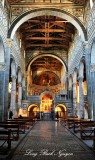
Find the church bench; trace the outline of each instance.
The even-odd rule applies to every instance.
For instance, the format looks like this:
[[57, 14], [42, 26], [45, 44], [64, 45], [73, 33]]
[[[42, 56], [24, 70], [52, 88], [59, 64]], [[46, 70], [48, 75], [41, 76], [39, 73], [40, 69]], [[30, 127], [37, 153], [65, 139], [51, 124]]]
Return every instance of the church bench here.
[[[92, 121], [88, 119], [79, 119], [81, 120], [77, 120], [73, 121], [73, 127], [72, 125], [73, 131], [74, 132], [80, 131], [80, 125], [83, 124], [91, 124], [95, 121]], [[76, 130], [77, 129], [79, 130]]]
[[61, 120], [61, 121], [63, 124], [69, 128], [71, 128], [73, 121], [74, 120], [70, 120], [66, 118], [64, 119]]
[[32, 118], [34, 117], [17, 117], [19, 118], [14, 118], [14, 120], [20, 121], [21, 120], [27, 122], [25, 123], [30, 122], [30, 125], [33, 125], [35, 123], [35, 119]]
[[95, 121], [91, 123], [88, 123], [88, 122], [84, 124], [82, 123], [80, 126], [80, 135], [81, 139], [86, 140], [93, 140], [93, 146], [95, 150]]
[[64, 123], [65, 127], [66, 126], [70, 129], [74, 127], [74, 121], [80, 121], [80, 118], [72, 117], [68, 118], [66, 118], [61, 121]]
[[94, 122], [88, 119], [72, 118], [68, 118], [63, 120], [64, 125], [68, 127], [69, 129], [73, 129], [74, 132], [79, 131], [75, 129], [81, 128], [80, 127], [81, 123], [87, 123], [85, 122], [92, 123]]
[[0, 146], [2, 149], [2, 147], [5, 143], [6, 141], [8, 145], [8, 149], [11, 149], [11, 142], [13, 139], [13, 137], [11, 135], [11, 130], [1, 129], [0, 130], [0, 140], [5, 142]]
[[12, 119], [10, 120], [6, 120], [5, 122], [6, 124], [10, 124], [19, 125], [19, 132], [21, 133], [25, 133], [26, 126], [26, 122], [24, 121], [19, 120], [19, 121]]
[[34, 119], [30, 117], [23, 117], [19, 118], [20, 117], [12, 119], [15, 121], [24, 121], [27, 127], [29, 128], [29, 126], [33, 126], [35, 122], [35, 119]]
[[0, 127], [1, 129], [5, 129], [8, 130], [6, 129], [11, 130], [11, 137], [13, 137], [13, 140], [18, 140], [19, 138], [19, 125], [17, 124], [6, 123], [0, 122]]

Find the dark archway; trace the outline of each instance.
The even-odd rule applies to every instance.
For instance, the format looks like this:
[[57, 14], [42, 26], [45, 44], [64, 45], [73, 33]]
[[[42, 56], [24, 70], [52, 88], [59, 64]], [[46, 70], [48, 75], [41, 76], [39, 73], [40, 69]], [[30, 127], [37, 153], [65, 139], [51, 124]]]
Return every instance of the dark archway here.
[[67, 114], [67, 110], [66, 106], [62, 104], [58, 104], [55, 108], [55, 116], [57, 119], [60, 118], [66, 118]]

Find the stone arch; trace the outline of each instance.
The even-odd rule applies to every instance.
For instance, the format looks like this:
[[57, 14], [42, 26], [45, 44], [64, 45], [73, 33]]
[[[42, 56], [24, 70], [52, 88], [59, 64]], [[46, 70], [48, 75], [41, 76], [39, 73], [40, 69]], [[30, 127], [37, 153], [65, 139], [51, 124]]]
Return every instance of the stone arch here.
[[[28, 116], [31, 117], [37, 118], [37, 115], [39, 112], [39, 108], [37, 104], [30, 104], [32, 105], [28, 106]], [[39, 113], [39, 118], [40, 118], [40, 114]]]
[[4, 64], [5, 60], [5, 54], [3, 42], [1, 36], [0, 37], [0, 63]]
[[30, 60], [29, 64], [27, 66], [26, 70], [28, 70], [29, 66], [37, 59], [42, 57], [43, 56], [50, 56], [59, 60], [65, 68], [66, 71], [68, 71], [67, 65], [66, 65], [65, 61], [60, 58], [59, 56], [52, 54], [42, 54], [38, 55], [32, 58], [34, 59]]
[[37, 104], [32, 104], [28, 106], [28, 112], [29, 112], [31, 108], [38, 107], [39, 108]]
[[[65, 105], [61, 104], [57, 104], [56, 108], [55, 106], [55, 110], [56, 118], [65, 118], [66, 118], [67, 114], [67, 107]], [[58, 114], [58, 117], [57, 116]]]
[[22, 13], [22, 15], [18, 16], [13, 22], [10, 27], [9, 31], [8, 32], [8, 38], [14, 39], [13, 38], [13, 37], [16, 31], [20, 26], [22, 24], [26, 21], [31, 18], [38, 17], [36, 16], [48, 15], [57, 16], [65, 19], [71, 23], [76, 27], [79, 32], [83, 41], [87, 41], [87, 32], [83, 24], [81, 24], [83, 23], [79, 21], [78, 18], [77, 18], [70, 13], [69, 13], [65, 11], [59, 10], [61, 9], [49, 8], [44, 8], [42, 9], [37, 9], [25, 12], [26, 13]]
[[61, 104], [57, 104], [56, 108], [57, 107], [62, 106], [65, 112], [66, 110], [67, 112], [67, 107], [65, 105]]
[[45, 91], [41, 93], [40, 98], [41, 99], [42, 99], [44, 95], [50, 95], [50, 97], [53, 101], [54, 99], [54, 94], [51, 92], [47, 90], [45, 90]]

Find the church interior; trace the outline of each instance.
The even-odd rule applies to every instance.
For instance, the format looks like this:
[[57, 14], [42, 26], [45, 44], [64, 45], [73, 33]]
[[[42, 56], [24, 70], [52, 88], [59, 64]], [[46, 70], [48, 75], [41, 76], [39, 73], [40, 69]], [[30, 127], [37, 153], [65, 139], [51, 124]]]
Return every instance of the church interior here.
[[[71, 123], [85, 125], [95, 128], [95, 4], [95, 0], [0, 0], [0, 123], [1, 127], [9, 123], [12, 125], [18, 122], [13, 122], [21, 117], [26, 121], [30, 120], [45, 123], [54, 123], [51, 121], [60, 121], [70, 127]], [[91, 140], [94, 140], [94, 151], [95, 149], [95, 130]], [[5, 132], [0, 130], [0, 133], [6, 134]], [[91, 121], [91, 123], [88, 124], [87, 121]], [[2, 139], [1, 135], [0, 142]], [[10, 144], [8, 146], [10, 149]]]

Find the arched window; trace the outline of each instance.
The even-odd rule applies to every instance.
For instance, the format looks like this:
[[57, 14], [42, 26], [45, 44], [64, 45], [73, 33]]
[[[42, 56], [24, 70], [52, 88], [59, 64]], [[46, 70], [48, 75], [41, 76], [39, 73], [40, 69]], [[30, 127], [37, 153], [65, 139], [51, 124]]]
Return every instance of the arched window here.
[[90, 0], [90, 7], [92, 8], [94, 3], [93, 0]]

